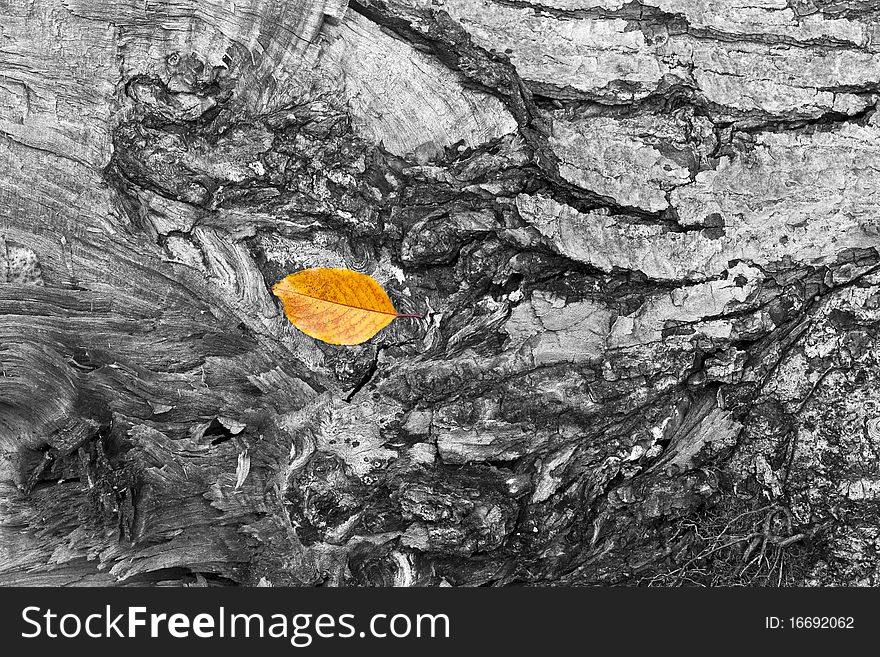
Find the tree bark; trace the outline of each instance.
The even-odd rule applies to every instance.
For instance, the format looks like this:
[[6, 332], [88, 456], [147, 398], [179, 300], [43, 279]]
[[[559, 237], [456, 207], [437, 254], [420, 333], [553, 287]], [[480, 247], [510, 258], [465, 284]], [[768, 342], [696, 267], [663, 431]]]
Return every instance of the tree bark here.
[[[169, 584], [208, 585], [852, 585], [878, 582], [880, 230], [879, 32], [876, 6], [859, 0], [356, 0], [3, 0], [0, 17], [0, 583], [35, 585]], [[424, 314], [424, 320], [398, 319], [365, 345], [344, 348], [317, 342], [291, 326], [269, 288], [289, 273], [317, 265], [367, 272], [384, 285], [399, 312]]]

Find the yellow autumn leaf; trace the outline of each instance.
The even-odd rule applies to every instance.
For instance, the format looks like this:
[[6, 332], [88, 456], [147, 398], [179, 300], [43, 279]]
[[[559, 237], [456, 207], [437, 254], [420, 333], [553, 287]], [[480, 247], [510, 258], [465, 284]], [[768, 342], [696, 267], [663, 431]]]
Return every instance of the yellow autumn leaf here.
[[305, 334], [331, 344], [344, 345], [360, 344], [368, 340], [397, 317], [420, 317], [420, 315], [398, 314], [382, 286], [368, 275], [351, 270], [335, 268], [311, 268], [290, 275], [272, 287], [272, 292], [281, 299], [287, 318]]

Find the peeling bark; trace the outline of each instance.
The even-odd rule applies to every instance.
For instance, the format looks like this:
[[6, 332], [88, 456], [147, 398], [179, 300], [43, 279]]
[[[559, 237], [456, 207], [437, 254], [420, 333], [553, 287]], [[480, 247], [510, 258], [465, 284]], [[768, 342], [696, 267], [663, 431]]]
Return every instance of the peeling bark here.
[[[0, 583], [36, 585], [145, 584], [380, 585], [641, 584], [852, 585], [877, 583], [878, 412], [880, 126], [875, 111], [880, 90], [877, 9], [869, 2], [742, 0], [370, 0], [366, 2], [6, 0], [0, 11]], [[310, 266], [347, 267], [380, 280], [400, 312], [425, 314], [423, 322], [395, 322], [364, 346], [338, 347], [316, 342], [292, 328], [269, 288], [288, 273]]]

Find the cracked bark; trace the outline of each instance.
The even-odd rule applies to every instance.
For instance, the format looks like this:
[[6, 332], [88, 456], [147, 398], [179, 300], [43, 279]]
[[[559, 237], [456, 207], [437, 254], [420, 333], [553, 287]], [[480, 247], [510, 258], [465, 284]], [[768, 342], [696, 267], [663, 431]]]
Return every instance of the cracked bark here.
[[[13, 0], [0, 4], [0, 444], [0, 584], [508, 585], [513, 584], [876, 584], [878, 465], [877, 350], [880, 291], [876, 189], [880, 178], [880, 130], [875, 113], [880, 76], [875, 9], [871, 3], [767, 0], [642, 0], [288, 2]], [[288, 273], [308, 266], [340, 266], [367, 272], [384, 284], [398, 310], [426, 315], [422, 322], [395, 322], [366, 345], [339, 348], [314, 342], [291, 327], [268, 287]]]

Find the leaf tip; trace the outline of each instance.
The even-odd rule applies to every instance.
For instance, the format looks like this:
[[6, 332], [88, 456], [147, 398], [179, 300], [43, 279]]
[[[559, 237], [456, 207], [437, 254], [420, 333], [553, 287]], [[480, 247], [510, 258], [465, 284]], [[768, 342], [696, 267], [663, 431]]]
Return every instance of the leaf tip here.
[[280, 291], [280, 290], [285, 279], [281, 279], [283, 280], [279, 281], [273, 285], [270, 288], [273, 295], [280, 297], [281, 296]]

